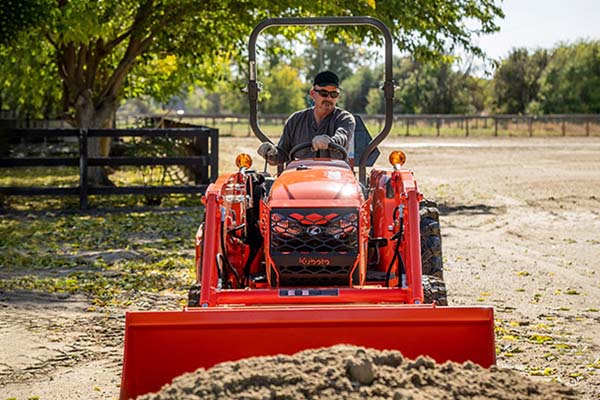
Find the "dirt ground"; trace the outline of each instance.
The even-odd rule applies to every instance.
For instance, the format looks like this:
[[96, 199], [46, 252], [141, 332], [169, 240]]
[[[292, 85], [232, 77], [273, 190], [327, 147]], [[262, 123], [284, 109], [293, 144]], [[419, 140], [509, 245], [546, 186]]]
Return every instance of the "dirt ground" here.
[[[578, 391], [583, 399], [600, 399], [600, 260], [600, 138], [412, 138], [399, 138], [385, 142], [379, 162], [383, 166], [392, 147], [403, 149], [407, 155], [407, 166], [415, 172], [422, 193], [438, 202], [441, 212], [446, 281], [451, 305], [491, 304], [495, 307], [498, 356], [498, 367], [514, 371], [538, 381], [559, 381]], [[0, 399], [110, 399], [118, 397], [123, 337], [124, 309], [91, 311], [85, 297], [5, 292], [0, 294]], [[229, 170], [227, 163], [233, 164], [233, 148], [255, 154], [256, 140], [222, 138], [221, 143], [221, 171]], [[153, 296], [139, 308], [177, 308], [177, 298]]]

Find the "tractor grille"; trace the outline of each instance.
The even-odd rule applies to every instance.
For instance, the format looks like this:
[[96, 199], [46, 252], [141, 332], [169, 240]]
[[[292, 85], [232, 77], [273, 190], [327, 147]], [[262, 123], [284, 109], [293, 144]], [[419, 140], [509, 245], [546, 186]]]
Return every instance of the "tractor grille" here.
[[347, 253], [356, 252], [358, 244], [358, 214], [356, 209], [330, 209], [322, 210], [308, 209], [292, 210], [278, 209], [271, 212], [271, 252], [288, 253], [307, 253], [311, 252], [324, 253]]
[[280, 278], [279, 286], [332, 286], [349, 285], [349, 275], [358, 254], [358, 211], [352, 208], [312, 209], [274, 209], [271, 213], [270, 233], [271, 239], [271, 256], [279, 271]]

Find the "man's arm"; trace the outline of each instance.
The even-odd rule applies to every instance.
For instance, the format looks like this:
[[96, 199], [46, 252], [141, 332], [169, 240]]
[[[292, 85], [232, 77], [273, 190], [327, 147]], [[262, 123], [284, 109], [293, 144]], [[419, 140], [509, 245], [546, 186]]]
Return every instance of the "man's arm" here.
[[356, 124], [354, 116], [350, 113], [346, 111], [342, 111], [336, 118], [334, 127], [335, 129], [333, 136], [331, 137], [331, 141], [348, 149], [354, 135]]

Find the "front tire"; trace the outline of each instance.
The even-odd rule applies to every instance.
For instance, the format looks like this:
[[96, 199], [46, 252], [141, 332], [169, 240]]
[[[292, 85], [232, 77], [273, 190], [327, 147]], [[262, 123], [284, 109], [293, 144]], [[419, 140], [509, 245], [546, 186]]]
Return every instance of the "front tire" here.
[[199, 306], [201, 287], [200, 283], [195, 283], [190, 286], [188, 293], [188, 301], [187, 303], [188, 307], [199, 307]]
[[421, 246], [422, 274], [437, 277], [443, 280], [443, 271], [442, 244], [439, 217], [439, 211], [436, 203], [428, 200], [425, 200], [420, 203], [420, 230]]
[[423, 200], [420, 204], [420, 223], [421, 245], [422, 271], [422, 282], [424, 303], [429, 304], [435, 304], [439, 306], [448, 306], [446, 285], [443, 279], [443, 269], [442, 248], [441, 233], [439, 219], [439, 211], [435, 202], [427, 200]]
[[433, 276], [423, 275], [422, 280], [424, 303], [427, 304], [435, 304], [439, 306], [448, 306], [447, 296], [447, 292], [446, 287], [444, 281], [440, 278]]

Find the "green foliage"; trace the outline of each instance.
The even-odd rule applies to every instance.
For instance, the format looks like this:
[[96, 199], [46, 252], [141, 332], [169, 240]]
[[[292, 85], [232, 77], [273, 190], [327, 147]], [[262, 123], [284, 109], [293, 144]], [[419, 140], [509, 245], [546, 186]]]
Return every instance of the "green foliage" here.
[[570, 46], [564, 45], [555, 49], [540, 79], [540, 90], [541, 106], [545, 113], [600, 113], [600, 41], [587, 42], [581, 42]]
[[260, 94], [266, 98], [261, 108], [262, 112], [270, 114], [283, 114], [292, 112], [307, 107], [304, 98], [307, 90], [302, 83], [299, 76], [298, 70], [286, 65], [279, 64], [269, 72], [271, 73], [262, 79], [266, 90]]
[[[342, 86], [343, 90], [341, 100], [341, 105], [348, 110], [354, 113], [365, 113], [367, 107], [369, 103], [369, 94], [371, 89], [379, 87], [383, 79], [382, 73], [365, 66], [360, 68], [351, 76], [342, 82]], [[379, 96], [383, 97], [383, 92], [379, 91]], [[378, 71], [382, 69], [379, 67]]]
[[592, 41], [560, 46], [551, 50], [540, 50], [530, 53], [524, 49], [514, 49], [502, 63], [494, 75], [494, 100], [496, 111], [502, 113], [554, 114], [571, 113], [600, 113], [600, 41]]
[[549, 61], [550, 56], [546, 50], [539, 50], [531, 55], [526, 49], [515, 49], [510, 53], [508, 58], [501, 63], [494, 76], [494, 100], [497, 111], [502, 113], [517, 114], [521, 114], [530, 111], [534, 111], [538, 108], [534, 106], [529, 107], [530, 103], [539, 102], [539, 80]]
[[57, 67], [53, 59], [54, 51], [51, 45], [47, 42], [40, 40], [30, 32], [21, 32], [19, 40], [13, 41], [10, 47], [0, 46], [0, 103], [3, 109], [10, 109], [22, 117], [37, 118], [55, 118], [61, 114], [61, 104], [60, 99], [62, 88], [60, 82], [57, 78], [58, 74]]
[[468, 70], [464, 72], [459, 70], [454, 62], [445, 60], [433, 63], [423, 63], [406, 57], [394, 59], [394, 76], [398, 85], [396, 96], [395, 111], [401, 113], [423, 113], [427, 114], [472, 113], [480, 112], [486, 107], [487, 101], [486, 95], [482, 90], [485, 86], [484, 81], [470, 76]]
[[44, 4], [43, 0], [4, 0], [0, 9], [0, 45], [5, 44], [9, 44], [17, 39], [20, 34], [33, 26], [43, 23], [47, 15], [44, 11]]
[[351, 66], [358, 60], [358, 47], [350, 45], [344, 40], [329, 41], [321, 37], [315, 40], [314, 45], [310, 45], [304, 53], [308, 61], [307, 64], [306, 79], [312, 79], [319, 71], [330, 70], [336, 73], [342, 82], [352, 75], [352, 71]]
[[421, 98], [421, 112], [428, 114], [472, 113], [478, 111], [472, 105], [470, 89], [467, 79], [468, 75], [460, 71], [453, 70], [453, 64], [446, 62], [426, 65], [421, 68], [421, 80], [420, 84]]
[[367, 105], [365, 109], [366, 113], [371, 115], [376, 114], [383, 114], [385, 111], [385, 102], [382, 94], [380, 89], [375, 88], [370, 88], [367, 97]]
[[[460, 71], [459, 65], [450, 59], [433, 62], [420, 62], [411, 57], [394, 57], [394, 80], [398, 87], [395, 96], [395, 113], [453, 114], [470, 114], [484, 112], [518, 114], [571, 113], [600, 113], [600, 41], [588, 43], [584, 42], [551, 50], [540, 50], [530, 53], [524, 49], [516, 49], [501, 63], [492, 80], [474, 77], [469, 68]], [[342, 82], [343, 93], [340, 102], [341, 106], [355, 113], [379, 114], [384, 112], [383, 93], [380, 89], [382, 75], [380, 67], [361, 66]], [[273, 64], [274, 77], [269, 77], [269, 65], [262, 66], [265, 71], [261, 79], [265, 85], [262, 98], [261, 111], [268, 113], [288, 113], [296, 109], [292, 105], [296, 101], [290, 101], [288, 108], [270, 105], [271, 100], [283, 106], [286, 102], [271, 96], [275, 87], [280, 94], [294, 99], [299, 88], [306, 84], [301, 81], [283, 80], [285, 87], [275, 81], [275, 77], [284, 66], [291, 68], [301, 64], [294, 58], [285, 58], [290, 65], [279, 63]], [[205, 112], [226, 112], [243, 113], [247, 111], [247, 99], [239, 90], [231, 90], [227, 81], [221, 81], [214, 92], [208, 92], [203, 99]], [[244, 81], [240, 76], [237, 85], [242, 88]], [[228, 75], [228, 81], [235, 81]]]
[[180, 99], [185, 105], [186, 112], [190, 113], [207, 114], [247, 113], [249, 109], [247, 96], [242, 90], [246, 84], [245, 80], [240, 76], [234, 78], [232, 70], [238, 68], [233, 63], [230, 68], [226, 69], [219, 80], [207, 87], [191, 86], [185, 92], [181, 94]]
[[[0, 75], [4, 81], [0, 89], [4, 107], [15, 108], [20, 104], [28, 103], [19, 111], [33, 115], [44, 113], [43, 106], [52, 102], [42, 100], [47, 95], [80, 126], [99, 127], [106, 126], [122, 99], [144, 95], [163, 101], [178, 93], [181, 87], [193, 84], [211, 88], [221, 79], [231, 60], [242, 60], [245, 44], [252, 28], [266, 17], [294, 17], [324, 15], [370, 15], [381, 19], [391, 28], [396, 43], [402, 49], [420, 58], [430, 59], [456, 47], [463, 47], [476, 54], [482, 53], [471, 41], [474, 32], [489, 33], [497, 30], [494, 19], [503, 14], [495, 2], [486, 0], [430, 0], [407, 3], [401, 0], [333, 2], [297, 1], [266, 2], [261, 0], [240, 2], [230, 0], [208, 1], [178, 0], [107, 0], [100, 2], [81, 0], [60, 1], [39, 0], [45, 14], [49, 17], [44, 24], [33, 18], [30, 24], [20, 25], [21, 34], [15, 36], [15, 41], [1, 47]], [[361, 27], [344, 28], [343, 39], [347, 42], [379, 42], [382, 38], [374, 31]], [[282, 28], [279, 32], [288, 38], [302, 29]], [[32, 48], [46, 49], [32, 57], [27, 56]], [[60, 99], [57, 90], [38, 90], [55, 87], [62, 80]], [[24, 84], [14, 84], [20, 75]], [[33, 0], [24, 4], [38, 4]], [[468, 19], [472, 27], [465, 27]]]

